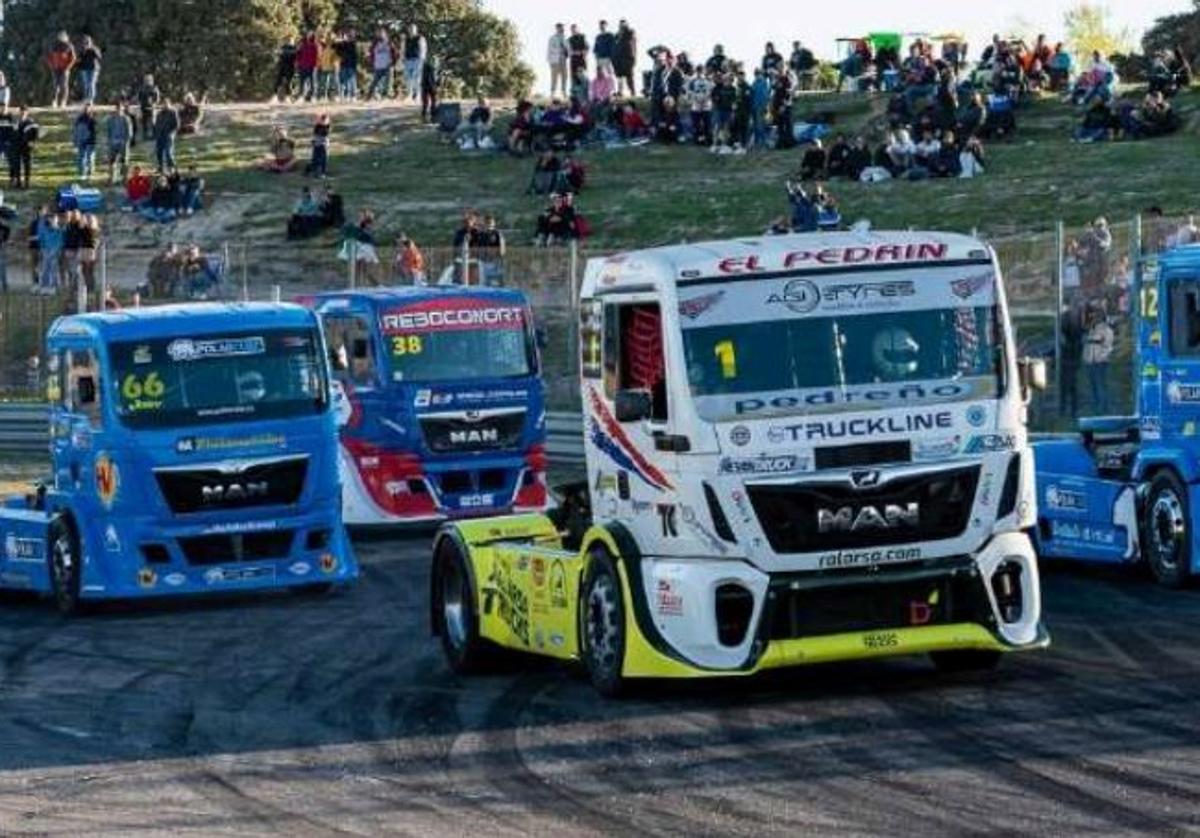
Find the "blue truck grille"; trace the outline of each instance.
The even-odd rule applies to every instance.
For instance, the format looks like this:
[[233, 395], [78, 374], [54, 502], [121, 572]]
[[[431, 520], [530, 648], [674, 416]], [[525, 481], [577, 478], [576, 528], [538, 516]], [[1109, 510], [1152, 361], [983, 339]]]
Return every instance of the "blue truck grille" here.
[[247, 508], [259, 506], [292, 505], [298, 501], [303, 489], [308, 468], [308, 456], [301, 455], [194, 467], [173, 467], [157, 469], [154, 474], [160, 490], [172, 513], [183, 514]]

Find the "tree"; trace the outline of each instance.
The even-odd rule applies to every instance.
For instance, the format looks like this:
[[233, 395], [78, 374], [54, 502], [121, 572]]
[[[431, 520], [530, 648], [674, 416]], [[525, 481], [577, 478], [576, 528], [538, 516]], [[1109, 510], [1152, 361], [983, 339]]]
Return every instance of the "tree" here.
[[1200, 56], [1200, 0], [1197, 0], [1192, 11], [1159, 18], [1145, 33], [1142, 42], [1143, 53], [1150, 55], [1179, 47], [1193, 67]]
[[343, 0], [339, 20], [342, 25], [354, 28], [361, 38], [369, 38], [380, 25], [397, 34], [410, 23], [416, 23], [428, 40], [430, 55], [439, 58], [450, 93], [496, 96], [521, 96], [528, 92], [534, 81], [533, 71], [520, 60], [520, 42], [515, 28], [511, 22], [482, 10], [476, 0]]
[[1088, 60], [1093, 52], [1098, 52], [1106, 58], [1119, 53], [1128, 53], [1133, 45], [1133, 38], [1129, 28], [1115, 28], [1112, 22], [1110, 10], [1105, 6], [1085, 1], [1064, 13], [1065, 42], [1069, 51], [1081, 62]]

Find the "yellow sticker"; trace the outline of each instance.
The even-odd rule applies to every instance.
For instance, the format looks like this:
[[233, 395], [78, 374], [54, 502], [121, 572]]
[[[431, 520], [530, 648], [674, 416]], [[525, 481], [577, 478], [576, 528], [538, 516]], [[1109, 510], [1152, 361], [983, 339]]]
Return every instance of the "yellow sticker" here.
[[100, 453], [95, 460], [94, 471], [97, 494], [102, 504], [107, 508], [111, 508], [119, 489], [120, 479], [119, 470], [115, 462], [105, 453]]

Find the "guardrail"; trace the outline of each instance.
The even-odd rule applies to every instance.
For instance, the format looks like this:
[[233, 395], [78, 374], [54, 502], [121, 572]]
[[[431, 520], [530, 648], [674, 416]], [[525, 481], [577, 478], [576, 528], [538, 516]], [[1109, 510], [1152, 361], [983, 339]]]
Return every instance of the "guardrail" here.
[[[46, 455], [49, 443], [48, 407], [43, 403], [0, 403], [0, 455], [29, 457]], [[563, 465], [578, 465], [583, 463], [584, 451], [581, 430], [581, 415], [569, 413], [547, 413], [547, 454], [552, 463]]]

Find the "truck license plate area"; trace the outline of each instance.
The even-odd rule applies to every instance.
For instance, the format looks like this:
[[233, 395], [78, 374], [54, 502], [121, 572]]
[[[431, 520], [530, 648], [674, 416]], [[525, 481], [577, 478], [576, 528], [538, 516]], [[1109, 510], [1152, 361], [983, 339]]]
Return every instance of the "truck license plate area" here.
[[194, 567], [235, 562], [280, 559], [287, 557], [290, 553], [294, 534], [292, 530], [278, 530], [258, 533], [205, 535], [178, 539], [180, 547], [187, 562]]

